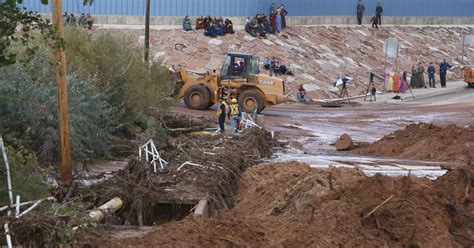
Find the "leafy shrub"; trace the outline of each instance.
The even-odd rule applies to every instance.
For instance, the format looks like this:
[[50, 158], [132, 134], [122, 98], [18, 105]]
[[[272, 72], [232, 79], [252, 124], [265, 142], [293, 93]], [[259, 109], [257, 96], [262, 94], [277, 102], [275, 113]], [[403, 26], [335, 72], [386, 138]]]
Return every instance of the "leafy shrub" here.
[[94, 79], [96, 89], [100, 91], [104, 88], [111, 89], [108, 101], [113, 106], [124, 110], [124, 114], [122, 120], [125, 123], [133, 123], [136, 117], [142, 114], [150, 115], [153, 112], [167, 110], [171, 103], [165, 96], [169, 94], [173, 89], [173, 85], [168, 79], [168, 71], [158, 63], [148, 63], [143, 60], [143, 48], [127, 36], [113, 33], [109, 31], [98, 30], [98, 33], [92, 35], [80, 29], [71, 27], [66, 29], [65, 42], [66, 40], [66, 51], [69, 71], [77, 71], [79, 77], [83, 80]]
[[[13, 196], [15, 201], [16, 195], [20, 195], [22, 202], [39, 199], [48, 196], [49, 194], [47, 187], [42, 182], [43, 177], [45, 174], [45, 170], [40, 166], [36, 157], [33, 153], [29, 152], [22, 147], [15, 150], [11, 147], [7, 145], [7, 153], [10, 169], [10, 173], [12, 181]], [[0, 182], [0, 204], [8, 204], [7, 176], [3, 155], [0, 155], [0, 178], [3, 178]]]
[[[0, 122], [0, 131], [6, 138], [16, 146], [24, 145], [35, 152], [41, 161], [48, 163], [58, 161], [59, 139], [57, 113], [57, 99], [56, 86], [53, 68], [48, 66], [48, 52], [45, 48], [36, 54], [36, 58], [25, 67], [16, 65], [0, 68]], [[74, 159], [87, 160], [106, 156], [114, 139], [113, 132], [121, 126], [119, 120], [122, 114], [117, 108], [111, 106], [107, 101], [109, 90], [106, 86], [100, 92], [95, 89], [95, 80], [81, 80], [73, 73], [67, 77], [69, 101], [69, 119], [72, 153]]]

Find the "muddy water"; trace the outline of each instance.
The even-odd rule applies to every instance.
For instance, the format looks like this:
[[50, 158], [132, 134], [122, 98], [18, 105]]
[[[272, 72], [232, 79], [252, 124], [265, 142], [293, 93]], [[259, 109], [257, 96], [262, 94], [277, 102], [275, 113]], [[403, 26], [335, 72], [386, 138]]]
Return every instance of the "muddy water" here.
[[424, 108], [420, 106], [412, 107], [395, 106], [386, 108], [320, 109], [307, 110], [278, 108], [266, 112], [266, 128], [277, 132], [277, 136], [283, 143], [287, 144], [287, 149], [277, 152], [269, 162], [276, 162], [294, 160], [309, 164], [315, 168], [326, 168], [330, 166], [362, 169], [368, 175], [379, 173], [391, 176], [414, 175], [422, 177], [435, 178], [447, 172], [439, 166], [447, 164], [442, 162], [433, 162], [387, 158], [356, 156], [342, 152], [337, 152], [333, 145], [341, 134], [346, 133], [350, 135], [355, 142], [373, 142], [394, 131], [400, 129], [411, 123], [423, 122], [439, 124], [451, 124], [464, 125], [472, 122], [472, 113], [447, 109], [437, 109], [436, 107]]

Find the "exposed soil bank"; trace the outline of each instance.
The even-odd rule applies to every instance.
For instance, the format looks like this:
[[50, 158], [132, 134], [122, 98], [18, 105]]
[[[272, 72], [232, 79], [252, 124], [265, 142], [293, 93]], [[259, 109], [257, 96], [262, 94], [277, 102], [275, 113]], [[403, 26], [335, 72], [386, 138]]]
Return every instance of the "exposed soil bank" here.
[[466, 127], [459, 127], [453, 124], [445, 126], [437, 126], [432, 124], [422, 123], [409, 125], [403, 130], [396, 131], [371, 144], [364, 144], [353, 151], [355, 154], [393, 157], [397, 157], [409, 159], [436, 161], [461, 162], [467, 162], [474, 159], [473, 153], [474, 145], [474, 127], [470, 126]]
[[386, 177], [379, 175], [367, 177], [358, 170], [337, 169], [321, 170], [311, 169], [308, 165], [292, 162], [254, 166], [245, 172], [239, 184], [236, 205], [232, 210], [219, 211], [215, 218], [205, 220], [190, 218], [161, 226], [157, 230], [139, 238], [111, 240], [104, 244], [124, 247], [129, 245], [158, 246], [293, 246], [309, 246], [332, 247], [336, 246], [359, 247], [363, 246], [416, 247], [468, 247], [474, 243], [474, 206], [473, 201], [474, 171], [472, 167], [465, 166], [450, 172], [433, 182], [425, 178], [405, 177]]

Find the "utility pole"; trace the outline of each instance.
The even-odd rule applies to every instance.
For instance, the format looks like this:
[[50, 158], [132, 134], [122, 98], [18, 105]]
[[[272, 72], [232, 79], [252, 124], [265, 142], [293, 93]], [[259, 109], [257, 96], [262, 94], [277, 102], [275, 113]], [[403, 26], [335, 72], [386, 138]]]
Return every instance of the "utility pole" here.
[[149, 60], [149, 39], [150, 25], [150, 0], [146, 0], [146, 6], [145, 25], [145, 50], [144, 59], [147, 63]]
[[[71, 157], [71, 152], [69, 136], [68, 115], [68, 95], [66, 80], [66, 61], [64, 52], [62, 47], [56, 47], [54, 52], [57, 60], [56, 71], [57, 90], [58, 106], [58, 112], [61, 159], [61, 182], [68, 182], [72, 180]], [[53, 0], [53, 22], [57, 34], [57, 38], [63, 40], [64, 38], [64, 29], [62, 15], [62, 4], [61, 0]]]

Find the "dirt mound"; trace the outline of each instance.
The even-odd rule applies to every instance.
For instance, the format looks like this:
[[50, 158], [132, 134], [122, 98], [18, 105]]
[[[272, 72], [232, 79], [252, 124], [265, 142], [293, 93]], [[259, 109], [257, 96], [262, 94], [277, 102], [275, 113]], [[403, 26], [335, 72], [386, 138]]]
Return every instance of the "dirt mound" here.
[[466, 166], [449, 172], [434, 182], [424, 178], [405, 177], [365, 176], [359, 171], [345, 169], [315, 170], [304, 164], [291, 162], [272, 165], [263, 165], [255, 166], [245, 172], [239, 184], [238, 195], [235, 209], [219, 211], [215, 218], [204, 220], [189, 218], [182, 221], [164, 225], [144, 237], [118, 240], [112, 240], [113, 245], [124, 246], [131, 245], [160, 246], [304, 246], [332, 247], [336, 246], [435, 247], [468, 247], [474, 243], [474, 207], [473, 202], [474, 168]]
[[409, 159], [427, 160], [432, 161], [467, 162], [474, 159], [472, 151], [474, 148], [474, 127], [459, 127], [455, 125], [441, 126], [436, 126], [432, 124], [422, 123], [408, 125], [404, 130], [400, 130], [386, 136], [378, 141], [368, 145], [363, 145], [353, 151], [355, 154], [382, 156], [397, 157]]

